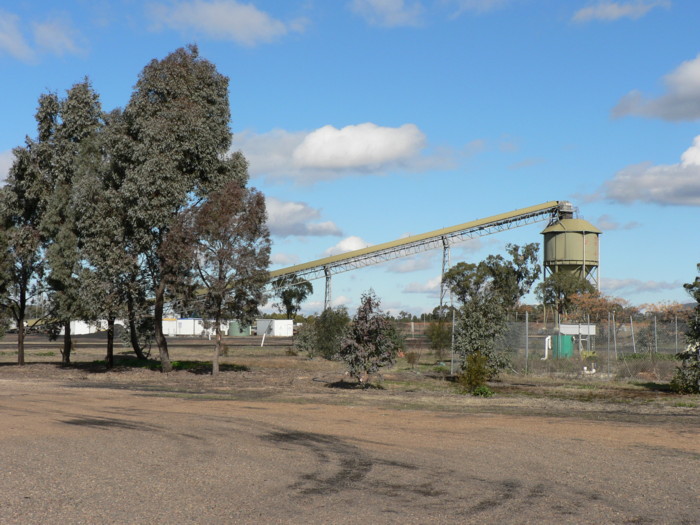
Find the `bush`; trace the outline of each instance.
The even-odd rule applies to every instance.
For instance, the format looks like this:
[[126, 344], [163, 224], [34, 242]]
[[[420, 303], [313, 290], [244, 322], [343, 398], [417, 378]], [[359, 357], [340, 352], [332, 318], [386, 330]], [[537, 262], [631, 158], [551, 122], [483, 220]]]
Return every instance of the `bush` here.
[[306, 353], [310, 357], [314, 357], [315, 353], [316, 338], [315, 319], [312, 318], [299, 327], [297, 333], [294, 337], [294, 351]]
[[474, 352], [467, 355], [463, 372], [460, 375], [458, 381], [464, 392], [473, 393], [477, 388], [484, 387], [490, 375], [488, 361], [488, 357], [480, 352]]
[[429, 340], [431, 349], [433, 349], [438, 360], [442, 360], [446, 349], [451, 348], [452, 336], [451, 322], [449, 324], [443, 319], [441, 319], [436, 322], [431, 322], [426, 329], [425, 333]]
[[474, 396], [487, 397], [491, 397], [495, 394], [494, 393], [488, 386], [483, 385], [481, 386], [477, 387], [470, 393]]
[[681, 360], [681, 364], [677, 369], [674, 377], [671, 383], [672, 388], [677, 392], [687, 394], [696, 394], [700, 393], [700, 344], [694, 347], [690, 345], [685, 351], [676, 354], [677, 359]]
[[338, 354], [350, 320], [347, 311], [344, 307], [338, 307], [336, 308], [329, 308], [323, 311], [314, 324], [315, 330], [315, 350], [318, 354], [327, 359], [335, 359]]
[[394, 325], [380, 309], [380, 302], [372, 290], [362, 295], [361, 302], [347, 336], [343, 340], [339, 354], [339, 357], [347, 363], [349, 375], [359, 382], [367, 384], [370, 375], [376, 373], [381, 367], [393, 365], [399, 348], [397, 343], [398, 339]]
[[[677, 391], [683, 393], [700, 393], [700, 276], [699, 274], [692, 283], [685, 284], [684, 287], [689, 294], [696, 300], [696, 304], [694, 314], [694, 318], [690, 320], [686, 334], [688, 345], [685, 350], [676, 354], [676, 358], [680, 360], [681, 364], [678, 368], [675, 376], [672, 382], [672, 387]], [[700, 264], [697, 265], [698, 273], [700, 274]]]
[[455, 341], [455, 350], [462, 356], [462, 368], [466, 371], [473, 356], [478, 356], [477, 361], [485, 360], [483, 366], [486, 372], [485, 381], [495, 378], [499, 372], [509, 366], [509, 358], [499, 350], [502, 344], [502, 338], [505, 328], [505, 314], [498, 302], [492, 298], [487, 298], [479, 301], [475, 300], [463, 305], [460, 311], [460, 317], [456, 326]]
[[304, 352], [312, 358], [318, 355], [327, 359], [336, 359], [349, 322], [349, 316], [345, 307], [327, 308], [318, 318], [310, 319], [300, 327], [295, 338], [294, 347], [297, 352]]
[[411, 352], [406, 353], [405, 356], [407, 362], [411, 367], [413, 369], [420, 359], [420, 353], [411, 351]]

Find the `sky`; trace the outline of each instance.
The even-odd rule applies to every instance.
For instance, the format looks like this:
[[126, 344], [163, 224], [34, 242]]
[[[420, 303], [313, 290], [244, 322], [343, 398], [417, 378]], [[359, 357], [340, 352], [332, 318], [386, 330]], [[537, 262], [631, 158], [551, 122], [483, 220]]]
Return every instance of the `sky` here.
[[[681, 284], [694, 280], [700, 257], [700, 4], [694, 0], [127, 0], [0, 1], [0, 179], [5, 177], [12, 163], [12, 149], [37, 134], [34, 116], [39, 95], [52, 91], [62, 97], [72, 85], [88, 77], [105, 110], [126, 106], [141, 69], [150, 62], [191, 43], [230, 80], [233, 149], [243, 151], [250, 164], [251, 185], [266, 193], [274, 269], [555, 200], [571, 200], [581, 217], [603, 230], [600, 240], [600, 291], [636, 304], [691, 301]], [[333, 304], [355, 309], [363, 292], [373, 288], [387, 311], [429, 312], [438, 304], [442, 252], [437, 250], [332, 277]], [[506, 243], [542, 242], [542, 222], [452, 246], [451, 262], [477, 262], [492, 254], [504, 254]], [[318, 279], [303, 312], [321, 311], [324, 282]]]

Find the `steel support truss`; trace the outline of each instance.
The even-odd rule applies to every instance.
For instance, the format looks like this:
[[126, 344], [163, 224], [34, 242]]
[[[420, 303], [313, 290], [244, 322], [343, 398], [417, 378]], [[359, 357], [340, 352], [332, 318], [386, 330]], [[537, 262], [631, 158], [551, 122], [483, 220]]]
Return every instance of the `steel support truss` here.
[[[299, 279], [310, 280], [326, 277], [325, 307], [330, 306], [331, 294], [330, 279], [331, 275], [345, 272], [381, 263], [403, 257], [415, 255], [429, 250], [441, 248], [446, 251], [449, 266], [449, 247], [453, 244], [519, 227], [549, 219], [554, 221], [558, 217], [560, 201], [553, 201], [543, 205], [527, 208], [462, 225], [463, 227], [453, 227], [367, 248], [274, 271], [270, 275], [272, 280], [287, 275], [296, 275]], [[443, 256], [443, 273], [446, 271]], [[441, 299], [445, 293], [441, 290]]]

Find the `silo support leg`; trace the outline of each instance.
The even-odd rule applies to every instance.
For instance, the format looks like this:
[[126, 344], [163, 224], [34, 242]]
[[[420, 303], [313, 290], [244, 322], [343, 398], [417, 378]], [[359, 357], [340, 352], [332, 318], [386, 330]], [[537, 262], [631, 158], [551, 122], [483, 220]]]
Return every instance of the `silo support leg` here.
[[325, 310], [331, 307], [332, 297], [331, 274], [328, 268], [324, 268], [325, 278], [325, 287], [324, 306], [324, 310]]

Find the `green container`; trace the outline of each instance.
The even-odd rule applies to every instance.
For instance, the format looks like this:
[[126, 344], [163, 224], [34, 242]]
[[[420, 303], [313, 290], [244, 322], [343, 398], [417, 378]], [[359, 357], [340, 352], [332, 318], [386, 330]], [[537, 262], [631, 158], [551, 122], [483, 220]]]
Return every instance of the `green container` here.
[[249, 336], [251, 332], [249, 325], [241, 326], [240, 320], [229, 321], [227, 336]]
[[560, 334], [552, 336], [552, 352], [554, 358], [571, 358], [573, 355], [574, 344], [573, 343], [573, 335], [562, 335]]

